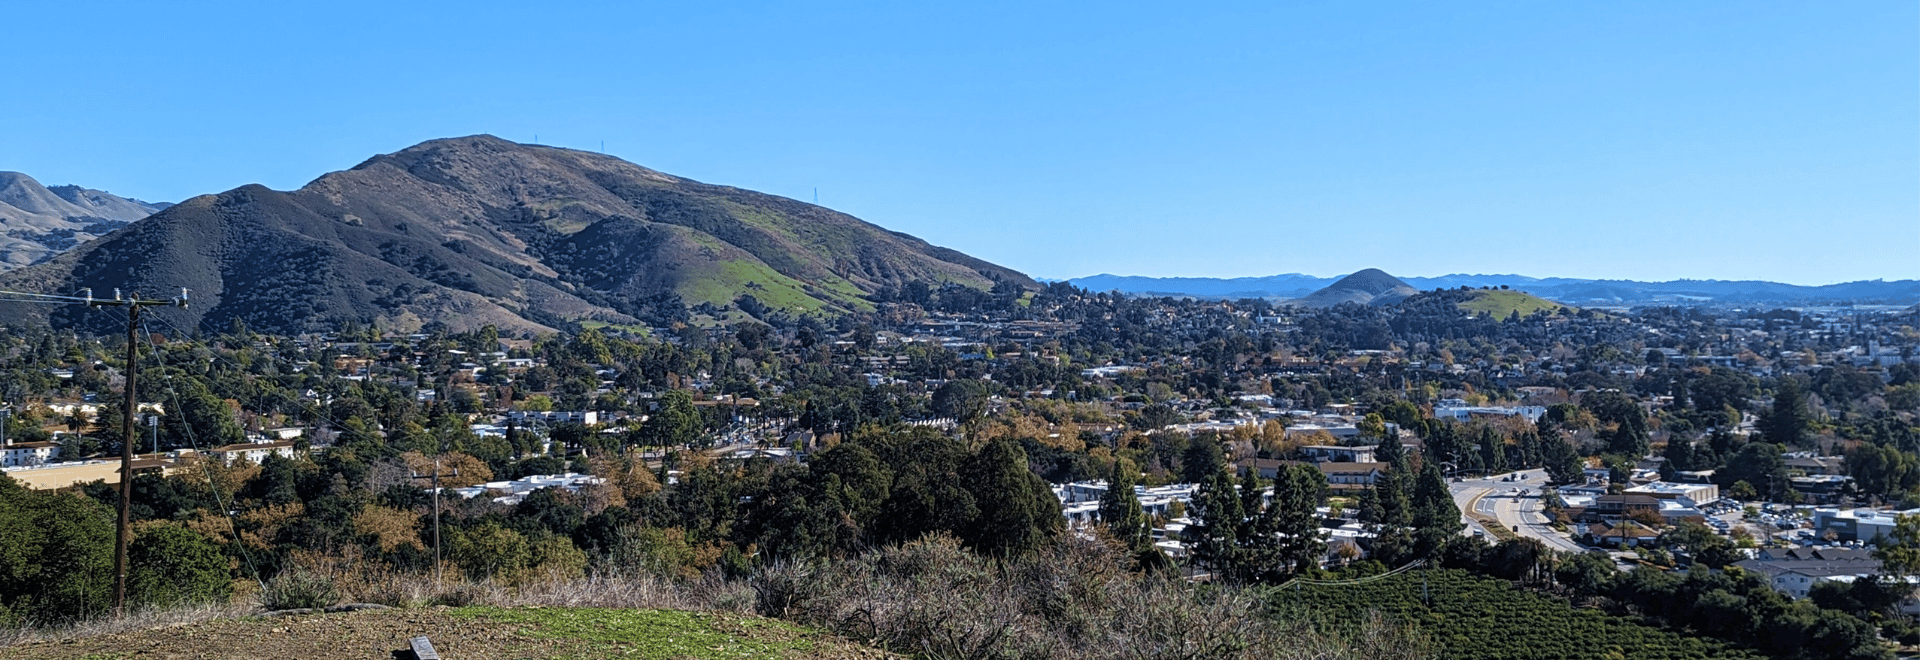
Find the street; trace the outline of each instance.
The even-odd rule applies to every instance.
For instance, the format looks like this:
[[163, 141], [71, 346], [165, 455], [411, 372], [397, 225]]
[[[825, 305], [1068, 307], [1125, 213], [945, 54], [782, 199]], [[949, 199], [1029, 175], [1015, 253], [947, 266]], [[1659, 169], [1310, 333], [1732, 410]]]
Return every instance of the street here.
[[[1474, 514], [1491, 517], [1521, 536], [1537, 539], [1550, 549], [1567, 552], [1583, 552], [1587, 549], [1548, 526], [1541, 501], [1541, 492], [1547, 481], [1545, 471], [1535, 469], [1477, 479], [1464, 480], [1450, 483], [1450, 489], [1470, 530], [1484, 531]], [[1504, 479], [1509, 476], [1516, 476], [1511, 482]], [[1520, 489], [1517, 497], [1513, 489]]]

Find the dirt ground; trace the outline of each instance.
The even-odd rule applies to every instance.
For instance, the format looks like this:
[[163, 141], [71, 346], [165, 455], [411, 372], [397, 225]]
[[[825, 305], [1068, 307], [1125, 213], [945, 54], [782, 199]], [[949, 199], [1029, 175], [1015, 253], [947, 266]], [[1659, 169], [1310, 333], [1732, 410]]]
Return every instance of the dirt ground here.
[[[506, 660], [559, 658], [744, 657], [716, 647], [712, 652], [663, 656], [640, 645], [615, 646], [537, 636], [528, 624], [457, 614], [444, 608], [420, 608], [225, 620], [76, 639], [0, 647], [0, 658], [26, 660], [118, 660], [229, 659], [350, 660], [412, 658], [410, 653], [394, 655], [408, 648], [409, 638], [426, 634], [441, 656], [449, 660]], [[796, 660], [875, 660], [897, 656], [822, 635], [806, 635], [806, 651], [785, 651], [781, 656]], [[728, 626], [771, 643], [798, 641], [795, 635], [775, 632], [753, 633], [751, 626]]]

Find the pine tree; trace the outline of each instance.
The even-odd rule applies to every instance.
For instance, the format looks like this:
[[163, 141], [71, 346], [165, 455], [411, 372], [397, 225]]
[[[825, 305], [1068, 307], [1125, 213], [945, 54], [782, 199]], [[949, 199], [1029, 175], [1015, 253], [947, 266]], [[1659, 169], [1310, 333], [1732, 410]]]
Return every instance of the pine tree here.
[[1428, 460], [1420, 472], [1412, 495], [1415, 553], [1420, 556], [1432, 557], [1437, 555], [1465, 526], [1448, 486], [1437, 465]]
[[964, 485], [973, 495], [978, 507], [978, 515], [961, 530], [962, 540], [975, 550], [987, 554], [1006, 557], [1032, 554], [1059, 535], [1065, 525], [1060, 503], [1043, 480], [1030, 471], [1025, 451], [1011, 440], [1001, 438], [988, 443], [960, 472]]
[[1142, 552], [1152, 547], [1151, 528], [1135, 495], [1133, 475], [1135, 469], [1131, 462], [1123, 458], [1115, 461], [1114, 469], [1106, 492], [1099, 502], [1099, 516], [1113, 537], [1123, 543], [1129, 551], [1136, 553]]
[[1183, 479], [1186, 483], [1202, 484], [1209, 480], [1214, 473], [1223, 469], [1226, 465], [1224, 450], [1219, 440], [1212, 435], [1191, 438], [1181, 457], [1181, 471]]
[[1312, 466], [1294, 464], [1280, 472], [1275, 480], [1273, 496], [1261, 519], [1267, 522], [1261, 531], [1273, 534], [1278, 540], [1279, 574], [1270, 579], [1276, 583], [1292, 576], [1308, 572], [1317, 567], [1326, 550], [1326, 544], [1320, 528], [1317, 508], [1325, 498], [1327, 486], [1324, 474]]
[[1234, 580], [1239, 557], [1236, 530], [1246, 517], [1232, 479], [1224, 469], [1217, 471], [1201, 485], [1190, 505], [1189, 512], [1193, 522], [1185, 530], [1185, 537], [1195, 562], [1213, 571], [1217, 580], [1230, 581]]
[[1559, 484], [1574, 483], [1581, 478], [1584, 466], [1579, 454], [1568, 441], [1558, 437], [1551, 437], [1542, 440], [1542, 458], [1551, 482]]
[[1797, 378], [1783, 377], [1779, 382], [1771, 409], [1758, 423], [1766, 442], [1791, 447], [1800, 446], [1809, 426], [1805, 395]]

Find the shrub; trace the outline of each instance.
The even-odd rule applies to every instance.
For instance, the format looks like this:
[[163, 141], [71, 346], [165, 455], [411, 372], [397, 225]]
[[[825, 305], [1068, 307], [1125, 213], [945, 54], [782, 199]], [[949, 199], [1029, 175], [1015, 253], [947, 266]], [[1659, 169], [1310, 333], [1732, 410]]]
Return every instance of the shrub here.
[[270, 611], [292, 609], [329, 607], [340, 602], [340, 595], [331, 576], [303, 568], [294, 568], [282, 572], [269, 581], [260, 593], [260, 599], [263, 606]]

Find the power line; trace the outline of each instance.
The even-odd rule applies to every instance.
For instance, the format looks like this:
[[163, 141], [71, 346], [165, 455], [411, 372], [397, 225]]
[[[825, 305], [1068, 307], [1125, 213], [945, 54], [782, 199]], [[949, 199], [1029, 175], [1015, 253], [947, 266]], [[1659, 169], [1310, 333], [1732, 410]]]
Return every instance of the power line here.
[[[201, 467], [216, 505], [227, 519], [235, 544], [260, 587], [264, 590], [266, 586], [258, 568], [241, 537], [240, 531], [234, 519], [229, 503], [221, 501], [220, 487], [214, 481], [210, 467], [207, 462], [211, 457], [212, 444], [208, 445], [207, 452], [201, 452], [191, 424], [187, 423], [183, 416], [181, 427], [186, 435], [189, 445], [197, 453], [202, 453]], [[184, 414], [184, 407], [170, 375], [164, 382], [173, 406], [172, 410], [177, 414]], [[150, 328], [143, 324], [143, 329], [147, 334], [152, 355], [156, 363], [161, 364], [158, 344], [154, 341]]]

